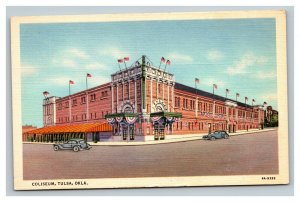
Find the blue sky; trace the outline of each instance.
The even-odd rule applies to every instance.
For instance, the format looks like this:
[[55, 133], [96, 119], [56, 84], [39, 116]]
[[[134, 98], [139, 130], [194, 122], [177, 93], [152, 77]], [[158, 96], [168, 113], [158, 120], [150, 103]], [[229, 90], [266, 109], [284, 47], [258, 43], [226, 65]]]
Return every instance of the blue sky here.
[[144, 54], [148, 56], [152, 62], [158, 66], [161, 56], [171, 60], [171, 66], [166, 69], [175, 75], [176, 81], [194, 87], [195, 76], [200, 79], [199, 89], [211, 92], [213, 82], [219, 86], [215, 93], [224, 97], [226, 87], [231, 91], [228, 97], [235, 99], [235, 92], [241, 93], [239, 100], [243, 101], [246, 95], [249, 99], [249, 103], [254, 98], [257, 104], [262, 104], [265, 100], [276, 109], [277, 105], [276, 60], [276, 42], [275, 19], [237, 19], [229, 20], [220, 20], [163, 21], [133, 22], [118, 22], [46, 24], [21, 24], [21, 57], [22, 79], [22, 118], [23, 124], [30, 124], [42, 126], [42, 92], [46, 90], [52, 95], [63, 97], [68, 95], [68, 82], [71, 78], [75, 83], [72, 87], [72, 93], [77, 92], [85, 89], [85, 74], [89, 73], [93, 75], [89, 80], [89, 88], [110, 81], [110, 74], [118, 70], [117, 58], [130, 57], [129, 65]]

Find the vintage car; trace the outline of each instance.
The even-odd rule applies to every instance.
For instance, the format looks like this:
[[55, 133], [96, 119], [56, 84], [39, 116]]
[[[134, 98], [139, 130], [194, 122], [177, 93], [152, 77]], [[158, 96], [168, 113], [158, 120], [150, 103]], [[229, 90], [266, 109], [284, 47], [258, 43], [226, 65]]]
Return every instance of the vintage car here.
[[229, 138], [229, 134], [225, 131], [221, 130], [220, 131], [216, 131], [207, 135], [204, 135], [202, 138], [206, 140], [211, 140], [213, 141], [217, 139], [224, 139], [222, 138], [227, 139]]
[[72, 150], [76, 152], [80, 151], [81, 150], [85, 150], [83, 149], [89, 150], [91, 147], [85, 140], [81, 139], [71, 139], [67, 141], [67, 142], [59, 144], [54, 144], [53, 147], [54, 151], [63, 150]]

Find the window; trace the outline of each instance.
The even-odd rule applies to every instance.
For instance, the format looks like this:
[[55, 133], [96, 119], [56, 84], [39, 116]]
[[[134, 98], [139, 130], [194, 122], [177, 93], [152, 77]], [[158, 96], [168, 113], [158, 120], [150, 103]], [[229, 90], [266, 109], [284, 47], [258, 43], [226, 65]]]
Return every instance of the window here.
[[85, 97], [81, 97], [81, 104], [85, 104], [86, 102], [86, 97], [84, 96]]
[[65, 104], [65, 108], [69, 108], [69, 101], [66, 101]]
[[96, 99], [96, 94], [95, 93], [91, 95], [90, 94], [91, 101], [95, 101]]
[[58, 110], [61, 110], [62, 108], [62, 103], [59, 103], [58, 106]]
[[158, 84], [158, 93], [161, 93], [161, 84]]
[[72, 106], [76, 106], [77, 104], [77, 99], [73, 99], [72, 102]]
[[102, 99], [103, 97], [107, 97], [108, 96], [108, 92], [107, 91], [103, 91], [102, 93], [101, 91], [101, 95]]

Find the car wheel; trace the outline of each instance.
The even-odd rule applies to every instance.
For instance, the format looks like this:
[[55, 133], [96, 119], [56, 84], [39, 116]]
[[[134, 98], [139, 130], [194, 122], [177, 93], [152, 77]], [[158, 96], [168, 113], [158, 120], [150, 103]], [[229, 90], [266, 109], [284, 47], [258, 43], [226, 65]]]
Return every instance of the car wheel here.
[[229, 137], [229, 135], [225, 135], [225, 137], [223, 138], [228, 139]]
[[79, 148], [80, 147], [77, 146], [73, 147], [73, 151], [76, 152], [80, 151], [79, 150]]
[[57, 146], [55, 146], [53, 147], [54, 151], [58, 151], [59, 149], [59, 147]]
[[215, 137], [211, 137], [211, 141], [215, 141], [217, 139]]

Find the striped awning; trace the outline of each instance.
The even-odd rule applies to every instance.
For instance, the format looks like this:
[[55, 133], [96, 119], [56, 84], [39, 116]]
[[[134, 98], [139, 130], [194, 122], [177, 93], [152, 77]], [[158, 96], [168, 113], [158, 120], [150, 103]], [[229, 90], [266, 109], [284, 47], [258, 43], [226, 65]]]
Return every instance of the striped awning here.
[[79, 124], [61, 125], [51, 126], [40, 128], [33, 130], [29, 131], [23, 134], [42, 134], [61, 133], [76, 133], [97, 132], [101, 132], [112, 131], [112, 126], [107, 123], [86, 123], [84, 124]]

